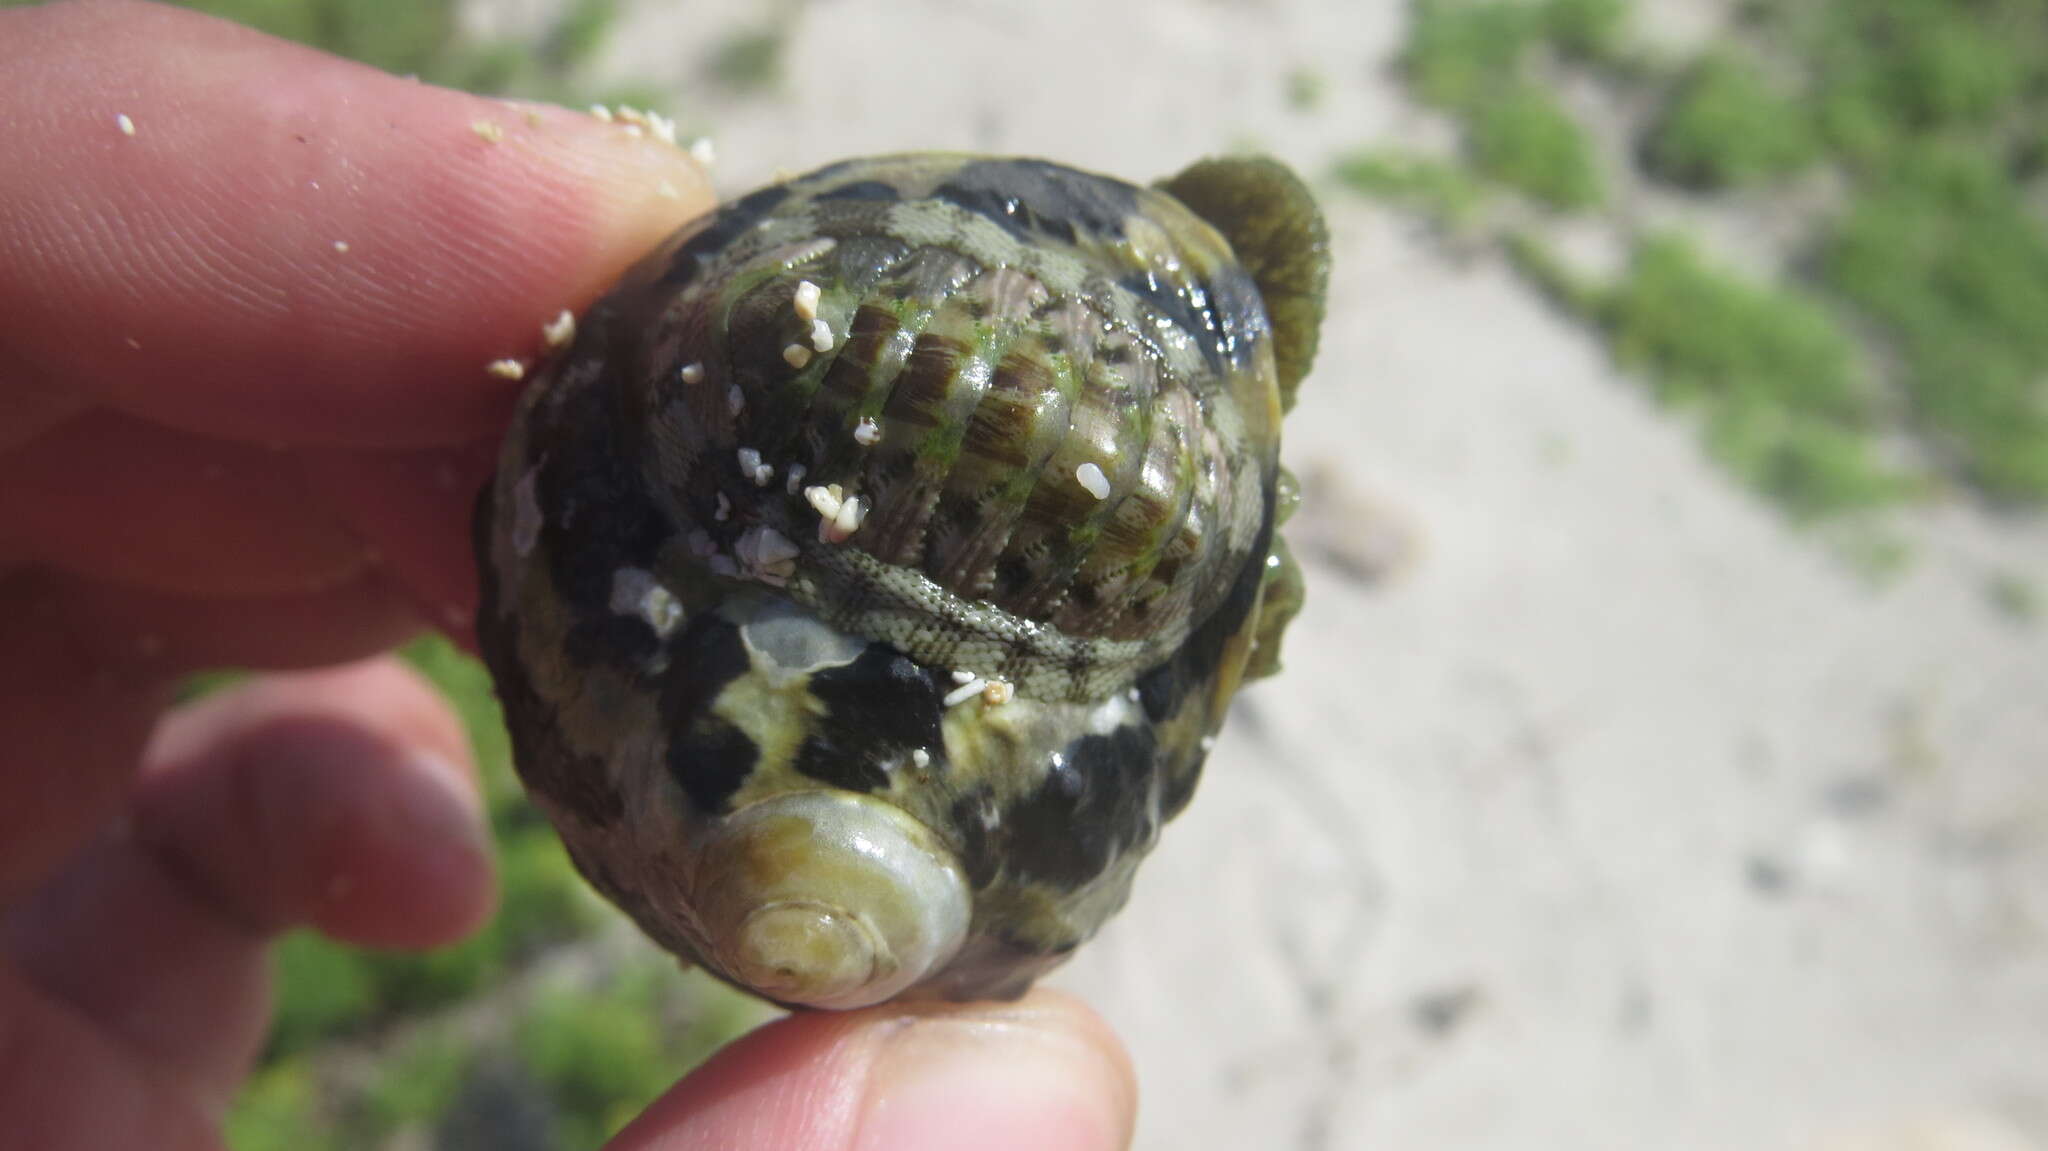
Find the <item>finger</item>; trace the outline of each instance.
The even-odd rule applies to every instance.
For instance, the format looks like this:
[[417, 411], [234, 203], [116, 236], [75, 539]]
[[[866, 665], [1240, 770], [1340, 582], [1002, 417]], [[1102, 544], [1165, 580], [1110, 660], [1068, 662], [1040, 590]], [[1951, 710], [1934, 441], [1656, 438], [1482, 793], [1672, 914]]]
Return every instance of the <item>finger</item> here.
[[0, 907], [6, 907], [37, 882], [91, 830], [104, 824], [121, 803], [147, 733], [165, 697], [164, 682], [154, 677], [116, 675], [82, 642], [60, 586], [29, 572], [0, 578], [0, 728], [7, 736], [0, 744]]
[[78, 578], [52, 580], [43, 596], [66, 621], [66, 634], [97, 677], [150, 678], [164, 683], [193, 670], [216, 668], [288, 669], [341, 663], [394, 647], [422, 629], [410, 598], [372, 567], [347, 583], [297, 595], [229, 599], [185, 596]]
[[71, 392], [45, 391], [27, 381], [16, 381], [0, 370], [0, 384], [7, 387], [9, 399], [5, 409], [0, 411], [0, 452], [9, 451], [61, 425], [90, 408], [89, 399]]
[[158, 1080], [218, 1107], [227, 1103], [263, 1039], [268, 1013], [268, 975], [261, 938], [239, 923], [224, 918], [121, 826], [96, 837], [0, 922], [0, 947], [27, 980], [119, 1046], [125, 1062], [151, 1065]]
[[340, 940], [381, 947], [428, 947], [463, 937], [488, 917], [492, 904], [491, 864], [482, 806], [461, 724], [433, 688], [393, 658], [381, 657], [339, 669], [271, 676], [168, 717], [151, 743], [136, 795], [134, 835], [228, 918], [259, 934], [307, 923]]
[[384, 571], [413, 597], [421, 616], [464, 646], [472, 648], [478, 584], [472, 540], [472, 521], [478, 497], [494, 469], [499, 447], [493, 439], [465, 446], [402, 452], [377, 452], [311, 448], [301, 454], [311, 486], [341, 520], [374, 548]]
[[518, 386], [484, 375], [486, 362], [535, 350], [541, 324], [562, 308], [580, 309], [630, 262], [711, 202], [701, 169], [657, 139], [558, 108], [520, 106], [429, 88], [170, 7], [114, 2], [0, 12], [10, 63], [0, 74], [0, 104], [24, 111], [0, 124], [0, 203], [0, 312], [9, 318], [0, 348], [5, 371], [50, 387], [61, 382], [138, 415], [209, 435], [295, 443], [408, 446], [478, 438], [502, 425]]
[[0, 727], [9, 737], [0, 744], [0, 907], [28, 889], [92, 830], [105, 824], [123, 800], [146, 737], [178, 676], [195, 669], [214, 667], [296, 667], [336, 663], [390, 648], [419, 629], [410, 601], [372, 571], [343, 586], [298, 596], [234, 600], [196, 599], [35, 572], [0, 578]]
[[123, 415], [103, 411], [73, 421], [0, 458], [0, 534], [13, 554], [81, 574], [155, 589], [206, 596], [288, 594], [340, 584], [362, 571], [367, 547], [313, 496], [299, 461], [284, 453], [175, 431]]
[[0, 964], [0, 1114], [5, 1116], [9, 1145], [48, 1151], [102, 1151], [107, 1148], [160, 1148], [166, 1151], [208, 1151], [219, 1146], [212, 1124], [180, 1091], [147, 1073], [69, 1007], [41, 995], [5, 966]]
[[1076, 1000], [1040, 989], [1014, 1004], [888, 1006], [845, 1014], [802, 1013], [777, 1021], [731, 1045], [665, 1095], [608, 1145], [608, 1151], [680, 1151], [803, 1147], [812, 1151], [918, 1151], [964, 1147], [1108, 1151], [1129, 1146], [1137, 1091], [1127, 1055], [1101, 1020]]
[[306, 923], [340, 939], [377, 946], [429, 946], [457, 939], [481, 923], [491, 907], [491, 879], [481, 811], [459, 722], [426, 684], [388, 657], [326, 672], [264, 678], [170, 714], [151, 742], [129, 819], [94, 843], [9, 917], [5, 938], [10, 957], [38, 984], [201, 1098], [224, 1107], [262, 1044], [268, 1012], [263, 948], [270, 935]]

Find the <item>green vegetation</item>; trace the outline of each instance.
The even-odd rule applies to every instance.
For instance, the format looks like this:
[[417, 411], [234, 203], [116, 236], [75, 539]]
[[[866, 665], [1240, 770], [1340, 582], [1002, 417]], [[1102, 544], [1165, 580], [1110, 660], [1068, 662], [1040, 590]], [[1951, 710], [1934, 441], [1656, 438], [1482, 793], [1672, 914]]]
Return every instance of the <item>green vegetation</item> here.
[[1597, 206], [1603, 198], [1602, 184], [1593, 146], [1585, 131], [1537, 78], [1536, 49], [1545, 46], [1574, 57], [1608, 58], [1618, 41], [1621, 7], [1612, 0], [1549, 0], [1543, 4], [1502, 0], [1417, 0], [1412, 40], [1403, 62], [1420, 98], [1453, 113], [1464, 127], [1465, 147], [1475, 167], [1484, 175], [1549, 206], [1568, 211]]
[[1609, 287], [1586, 283], [1566, 269], [1533, 237], [1520, 233], [1509, 241], [1511, 258], [1556, 300], [1605, 329], [1618, 360], [1645, 376], [1661, 400], [1700, 419], [1710, 450], [1738, 476], [1801, 519], [1883, 505], [1912, 493], [1914, 481], [1877, 457], [1868, 428], [1874, 418], [1873, 395], [1856, 370], [1854, 346], [1819, 303], [1801, 292], [1759, 284], [1706, 261], [1692, 244], [1675, 236], [1653, 235], [1640, 242], [1625, 274]]
[[309, 1064], [298, 1061], [268, 1064], [251, 1078], [225, 1120], [226, 1143], [236, 1151], [325, 1151], [339, 1146], [324, 1110], [323, 1094]]
[[1582, 129], [1542, 86], [1526, 84], [1509, 87], [1471, 112], [1468, 141], [1475, 167], [1483, 175], [1558, 209], [1575, 210], [1598, 206], [1603, 194], [1591, 141]]
[[619, 0], [572, 0], [536, 44], [507, 41], [476, 42], [460, 30], [458, 0], [182, 0], [183, 5], [369, 64], [398, 75], [414, 75], [427, 82], [487, 94], [503, 94], [579, 106], [593, 102], [657, 105], [644, 85], [594, 91], [583, 77], [618, 18]]
[[1549, 0], [1538, 9], [1540, 28], [1552, 47], [1562, 55], [1582, 62], [1610, 64], [1624, 62], [1627, 55], [1626, 31], [1629, 12], [1629, 0]]
[[1465, 168], [1457, 164], [1385, 150], [1372, 151], [1362, 150], [1341, 158], [1333, 168], [1337, 179], [1352, 189], [1422, 211], [1440, 226], [1462, 230], [1477, 221], [1484, 205], [1485, 188]]
[[1329, 78], [1324, 74], [1310, 67], [1302, 66], [1289, 71], [1285, 81], [1285, 95], [1288, 106], [1298, 112], [1311, 112], [1320, 108], [1326, 100], [1329, 92]]
[[1629, 270], [1608, 298], [1607, 315], [1616, 353], [1625, 362], [1647, 368], [1662, 399], [1685, 405], [1739, 400], [1752, 394], [1798, 412], [1856, 425], [1868, 417], [1869, 399], [1851, 372], [1852, 351], [1847, 340], [1817, 306], [1798, 294], [1762, 287], [1706, 262], [1688, 241], [1658, 234], [1639, 245]]
[[2009, 571], [1993, 574], [1986, 582], [1986, 594], [1993, 607], [2007, 618], [2021, 623], [2032, 624], [2040, 619], [2043, 609], [2042, 594], [2037, 584], [2023, 576]]
[[710, 59], [710, 74], [721, 86], [734, 94], [749, 95], [765, 93], [778, 87], [782, 81], [782, 63], [786, 34], [778, 24], [733, 35], [717, 46]]
[[1887, 181], [1864, 192], [1830, 229], [1823, 251], [1823, 280], [1883, 325], [1902, 361], [1903, 381], [1929, 435], [1963, 475], [1997, 496], [2035, 503], [2048, 499], [2048, 230], [2010, 182], [1981, 155], [1929, 146], [1890, 168]]
[[1783, 177], [1807, 167], [1818, 155], [1818, 142], [1805, 105], [1766, 76], [1756, 60], [1724, 49], [1710, 52], [1687, 71], [1649, 142], [1648, 159], [1656, 175], [1677, 184], [1698, 188], [1746, 185]]
[[665, 968], [645, 966], [616, 973], [599, 989], [553, 988], [539, 994], [515, 1032], [515, 1048], [524, 1066], [558, 1106], [556, 1140], [560, 1146], [590, 1147], [608, 1137], [703, 1057], [702, 1019], [693, 1025], [690, 1002], [677, 996], [677, 983]]
[[1714, 455], [1802, 520], [1865, 510], [1963, 486], [1987, 499], [2032, 507], [2048, 501], [2048, 130], [2048, 0], [1748, 0], [1732, 34], [1688, 60], [1663, 63], [1628, 37], [1626, 0], [1414, 0], [1405, 72], [1418, 98], [1453, 115], [1462, 130], [1464, 161], [1452, 164], [1366, 150], [1341, 160], [1334, 174], [1347, 187], [1420, 211], [1450, 230], [1483, 231], [1493, 196], [1582, 213], [1603, 203], [1594, 148], [1554, 94], [1567, 73], [1658, 109], [1633, 153], [1643, 179], [1702, 196], [1737, 189], [1765, 204], [1790, 178], [1824, 167], [1848, 193], [1817, 225], [1785, 284], [1740, 276], [1675, 236], [1639, 235], [1626, 220], [1613, 221], [1635, 253], [1626, 271], [1605, 284], [1560, 262], [1535, 224], [1497, 224], [1495, 238], [1513, 265], [1565, 309], [1603, 327], [1617, 356], [1668, 402], [1697, 416]]

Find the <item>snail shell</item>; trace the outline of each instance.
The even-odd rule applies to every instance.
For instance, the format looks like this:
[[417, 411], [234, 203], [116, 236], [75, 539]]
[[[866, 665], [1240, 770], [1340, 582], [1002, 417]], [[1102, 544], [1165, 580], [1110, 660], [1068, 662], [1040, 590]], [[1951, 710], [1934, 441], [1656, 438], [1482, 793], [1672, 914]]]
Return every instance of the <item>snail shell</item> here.
[[521, 775], [587, 877], [662, 944], [734, 983], [785, 1004], [845, 1008], [905, 996], [1014, 996], [1093, 933], [1126, 899], [1134, 867], [1194, 788], [1206, 751], [1254, 652], [1269, 671], [1300, 584], [1274, 533], [1287, 504], [1277, 425], [1313, 352], [1327, 264], [1323, 223], [1298, 180], [1269, 160], [1208, 160], [1153, 190], [1039, 161], [930, 154], [851, 161], [754, 192], [684, 229], [638, 265], [580, 322], [576, 341], [527, 391], [478, 518], [482, 648], [499, 685]]

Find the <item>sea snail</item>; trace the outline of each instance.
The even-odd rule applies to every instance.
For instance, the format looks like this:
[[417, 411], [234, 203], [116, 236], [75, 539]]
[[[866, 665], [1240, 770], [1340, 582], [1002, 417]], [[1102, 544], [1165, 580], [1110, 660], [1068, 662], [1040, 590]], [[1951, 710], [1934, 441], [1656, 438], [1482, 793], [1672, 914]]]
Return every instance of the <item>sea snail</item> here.
[[1307, 189], [1277, 162], [1209, 159], [1150, 189], [1036, 160], [917, 154], [844, 162], [754, 192], [681, 229], [583, 317], [572, 346], [542, 369], [526, 392], [477, 516], [481, 647], [497, 681], [522, 778], [586, 877], [662, 945], [734, 984], [785, 1005], [848, 1009], [900, 997], [1013, 997], [1070, 953], [1126, 901], [1136, 865], [1189, 795], [1239, 682], [1275, 669], [1280, 632], [1300, 603], [1300, 578], [1275, 530], [1296, 498], [1278, 459], [1280, 419], [1313, 357], [1327, 277], [1327, 232]]

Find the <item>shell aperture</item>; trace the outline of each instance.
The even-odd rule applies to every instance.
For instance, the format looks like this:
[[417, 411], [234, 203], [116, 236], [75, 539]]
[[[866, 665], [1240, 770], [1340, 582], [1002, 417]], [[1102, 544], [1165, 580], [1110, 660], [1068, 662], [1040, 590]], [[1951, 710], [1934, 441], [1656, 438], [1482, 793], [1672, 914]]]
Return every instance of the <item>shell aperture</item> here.
[[[1299, 594], [1276, 530], [1281, 344], [1304, 371], [1323, 281], [1319, 226], [1305, 190], [1270, 162], [1205, 161], [1199, 185], [1216, 225], [1169, 194], [1039, 161], [933, 154], [850, 161], [755, 192], [682, 229], [581, 318], [573, 347], [541, 371], [525, 395], [476, 525], [485, 592], [478, 633], [504, 702], [520, 774], [586, 876], [667, 948], [779, 1003], [838, 1008], [903, 996], [1012, 996], [1072, 951], [1120, 907], [1160, 825], [1183, 807], [1255, 647], [1269, 670], [1286, 612], [1261, 613], [1268, 587]], [[1260, 290], [1285, 278], [1286, 321], [1269, 319]]]

